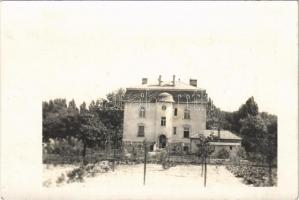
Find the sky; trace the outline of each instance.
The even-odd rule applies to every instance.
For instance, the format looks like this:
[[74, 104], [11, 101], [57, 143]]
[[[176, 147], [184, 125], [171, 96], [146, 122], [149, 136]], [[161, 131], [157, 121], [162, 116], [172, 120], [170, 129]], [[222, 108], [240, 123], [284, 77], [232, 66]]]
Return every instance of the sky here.
[[75, 99], [77, 105], [83, 101], [89, 102], [101, 97], [114, 90], [140, 84], [143, 77], [148, 78], [150, 83], [157, 83], [158, 76], [162, 74], [162, 80], [171, 81], [173, 75], [188, 83], [190, 78], [198, 79], [198, 87], [205, 89], [217, 107], [227, 111], [235, 111], [253, 95], [261, 110], [275, 114], [281, 107], [283, 100], [297, 84], [297, 52], [298, 38], [297, 2], [246, 2], [242, 1], [232, 2], [144, 2], [110, 2], [104, 1], [92, 2], [2, 2], [1, 27], [1, 58], [2, 87], [13, 97], [29, 95], [26, 91], [31, 91], [30, 95], [43, 101], [55, 98]]

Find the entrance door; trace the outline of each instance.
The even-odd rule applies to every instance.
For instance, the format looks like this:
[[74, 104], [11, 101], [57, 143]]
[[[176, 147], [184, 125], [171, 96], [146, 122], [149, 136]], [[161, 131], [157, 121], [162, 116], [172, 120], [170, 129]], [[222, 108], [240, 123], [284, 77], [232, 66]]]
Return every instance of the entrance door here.
[[160, 135], [159, 138], [159, 148], [165, 148], [166, 146], [166, 136], [164, 135]]

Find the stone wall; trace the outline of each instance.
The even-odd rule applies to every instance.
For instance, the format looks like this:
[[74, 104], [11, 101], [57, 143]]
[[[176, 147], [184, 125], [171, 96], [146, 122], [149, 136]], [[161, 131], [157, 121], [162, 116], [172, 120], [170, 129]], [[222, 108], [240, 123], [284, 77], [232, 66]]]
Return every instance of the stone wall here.
[[[233, 158], [232, 159], [238, 156], [237, 154], [239, 147], [240, 149], [241, 143], [239, 142], [232, 142], [231, 144], [225, 143], [221, 144], [221, 142], [220, 142], [216, 145], [209, 145], [212, 147], [214, 151], [211, 155], [211, 157], [217, 157], [217, 154], [223, 149], [225, 149], [229, 154], [229, 158]], [[191, 152], [194, 153], [198, 152], [198, 148], [197, 144], [199, 144], [199, 141], [195, 139], [191, 140]]]
[[229, 153], [229, 158], [232, 159], [236, 159], [234, 158], [238, 157], [237, 153], [239, 146], [240, 145], [229, 145], [231, 146], [225, 145], [219, 145], [215, 146], [213, 154], [212, 153], [211, 157], [217, 157], [217, 155], [220, 151], [224, 149], [225, 150]]
[[171, 142], [173, 143], [169, 143], [168, 147], [168, 151], [170, 154], [177, 155], [184, 155], [192, 153], [190, 151], [190, 143], [188, 142]]
[[[144, 155], [144, 142], [128, 141], [124, 141], [123, 145], [124, 149], [124, 153], [126, 154], [130, 154], [134, 156], [140, 156]], [[147, 151], [149, 152], [153, 151], [154, 147], [154, 142], [147, 142]]]

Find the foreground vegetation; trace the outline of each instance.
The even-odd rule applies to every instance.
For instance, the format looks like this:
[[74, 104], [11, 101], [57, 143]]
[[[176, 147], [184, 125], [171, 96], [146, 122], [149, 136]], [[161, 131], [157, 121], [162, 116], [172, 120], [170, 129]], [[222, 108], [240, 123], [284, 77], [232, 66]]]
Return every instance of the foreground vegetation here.
[[227, 166], [226, 168], [231, 172], [237, 177], [239, 177], [243, 178], [243, 182], [246, 184], [251, 185], [251, 184], [256, 187], [260, 187], [275, 186], [277, 185], [277, 170], [276, 168], [269, 173], [268, 169], [264, 167], [248, 166], [240, 166], [234, 165], [236, 166]]
[[[85, 165], [81, 165], [71, 168], [73, 169], [66, 170], [61, 173], [61, 175], [56, 178], [55, 183], [50, 180], [52, 179], [48, 179], [43, 182], [43, 186], [48, 187], [53, 186], [53, 184], [56, 184], [56, 186], [60, 186], [64, 184], [67, 184], [75, 182], [84, 182], [87, 177], [94, 177], [98, 175], [98, 174], [105, 173], [113, 169], [113, 163], [108, 161], [102, 161], [96, 163]], [[59, 165], [62, 166], [64, 165]]]

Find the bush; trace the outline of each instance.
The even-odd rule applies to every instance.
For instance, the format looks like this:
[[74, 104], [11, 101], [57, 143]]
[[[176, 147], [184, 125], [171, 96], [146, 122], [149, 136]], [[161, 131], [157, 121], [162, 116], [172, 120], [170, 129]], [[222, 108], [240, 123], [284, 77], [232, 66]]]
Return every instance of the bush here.
[[277, 178], [277, 174], [275, 174], [275, 171], [272, 175], [273, 179], [273, 182], [270, 186], [269, 181], [269, 175], [267, 172], [268, 169], [266, 168], [261, 167], [245, 166], [227, 166], [227, 169], [233, 173], [236, 177], [242, 177], [245, 184], [251, 184], [257, 187], [271, 186], [276, 185]]
[[166, 162], [167, 156], [167, 152], [164, 150], [160, 151], [162, 152], [157, 152], [156, 157], [157, 162], [162, 164]]
[[60, 139], [62, 138], [53, 139], [49, 139], [49, 141], [48, 142], [43, 144], [43, 153], [46, 154], [52, 154], [71, 155], [80, 155], [81, 152], [83, 148], [83, 144], [81, 140], [78, 139], [73, 137], [68, 137], [70, 138], [66, 138]]
[[112, 168], [112, 163], [108, 161], [103, 161], [93, 164], [91, 164], [83, 165], [67, 173], [68, 180], [67, 181], [68, 183], [75, 182], [80, 181], [78, 182], [83, 182], [85, 177], [92, 177], [96, 176], [96, 174], [100, 173], [104, 173], [110, 171]]
[[53, 184], [52, 183], [51, 179], [47, 179], [47, 180], [43, 182], [43, 186], [45, 187], [49, 187]]
[[156, 161], [156, 163], [162, 164], [162, 168], [165, 169], [169, 169], [169, 168], [174, 166], [177, 165], [173, 162], [169, 160], [168, 152], [165, 150], [160, 151], [162, 152], [156, 153], [155, 157]]
[[80, 167], [73, 170], [68, 173], [67, 172], [68, 180], [67, 182], [69, 183], [72, 182], [80, 181], [78, 182], [83, 182], [84, 180], [85, 171], [83, 166], [80, 166]]
[[246, 157], [246, 152], [244, 148], [243, 147], [239, 147], [237, 150], [237, 154], [240, 159], [246, 159], [247, 155]]
[[65, 176], [62, 172], [61, 176], [58, 177], [56, 181], [57, 186], [58, 185], [64, 182], [65, 180]]
[[112, 169], [112, 163], [108, 161], [103, 161], [98, 163], [97, 163], [93, 165], [94, 166], [89, 169], [91, 169], [90, 172], [93, 173], [103, 173], [107, 172]]

